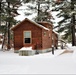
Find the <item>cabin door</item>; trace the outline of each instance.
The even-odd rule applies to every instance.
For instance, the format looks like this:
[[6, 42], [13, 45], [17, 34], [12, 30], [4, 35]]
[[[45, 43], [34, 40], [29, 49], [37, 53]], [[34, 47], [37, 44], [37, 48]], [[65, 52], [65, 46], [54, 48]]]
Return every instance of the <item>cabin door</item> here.
[[28, 44], [26, 43], [30, 44], [31, 42], [31, 31], [24, 31], [24, 44]]

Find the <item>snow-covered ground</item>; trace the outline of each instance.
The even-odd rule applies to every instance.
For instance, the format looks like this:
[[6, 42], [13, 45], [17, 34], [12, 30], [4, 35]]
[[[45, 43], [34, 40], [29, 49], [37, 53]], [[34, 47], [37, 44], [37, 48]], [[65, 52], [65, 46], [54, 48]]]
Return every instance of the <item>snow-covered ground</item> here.
[[60, 50], [55, 50], [55, 54], [53, 56], [51, 52], [47, 53], [41, 54], [30, 56], [19, 56], [19, 55], [18, 53], [14, 53], [13, 50], [2, 52], [4, 51], [0, 51], [0, 74], [76, 74], [76, 50], [75, 52], [76, 48], [76, 47], [71, 47], [70, 45], [68, 49], [70, 50], [74, 50], [74, 52], [72, 53], [67, 53], [60, 55], [64, 50], [58, 49]]

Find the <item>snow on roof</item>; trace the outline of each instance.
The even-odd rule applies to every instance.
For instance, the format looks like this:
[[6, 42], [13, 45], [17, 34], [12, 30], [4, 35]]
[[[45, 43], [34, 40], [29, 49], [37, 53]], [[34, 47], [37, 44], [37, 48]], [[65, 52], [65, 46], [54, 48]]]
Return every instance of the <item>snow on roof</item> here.
[[24, 19], [24, 20], [15, 26], [10, 29], [12, 30], [16, 28], [16, 27], [20, 25], [20, 24], [26, 20], [27, 20], [32, 23], [33, 23], [39, 27], [45, 29], [45, 30], [49, 30], [49, 29], [39, 24], [34, 21], [30, 20], [27, 18]]
[[46, 30], [48, 30], [50, 29], [43, 26], [40, 24], [36, 23], [37, 22], [31, 21], [35, 23], [34, 24], [35, 24], [40, 27]]

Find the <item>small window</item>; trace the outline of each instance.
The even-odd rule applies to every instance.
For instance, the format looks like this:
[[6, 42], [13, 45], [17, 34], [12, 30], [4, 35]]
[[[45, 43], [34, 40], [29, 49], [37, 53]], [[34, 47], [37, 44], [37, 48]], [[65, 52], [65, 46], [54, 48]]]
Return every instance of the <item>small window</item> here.
[[46, 36], [46, 32], [44, 32], [44, 36]]
[[25, 31], [24, 34], [24, 43], [31, 43], [31, 31]]

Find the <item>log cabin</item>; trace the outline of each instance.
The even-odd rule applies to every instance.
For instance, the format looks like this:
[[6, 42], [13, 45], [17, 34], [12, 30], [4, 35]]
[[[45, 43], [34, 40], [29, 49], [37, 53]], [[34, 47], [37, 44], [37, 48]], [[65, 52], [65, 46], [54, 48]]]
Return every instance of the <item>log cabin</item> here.
[[27, 18], [26, 17], [23, 21], [11, 28], [12, 32], [13, 30], [14, 38], [13, 36], [14, 40], [14, 52], [18, 52], [20, 48], [21, 49], [23, 47], [32, 47], [33, 50], [38, 50], [39, 53], [47, 52], [52, 49], [49, 48], [52, 48], [52, 35], [53, 31], [52, 33], [53, 27], [54, 26], [50, 23], [46, 22], [36, 22], [32, 21]]

